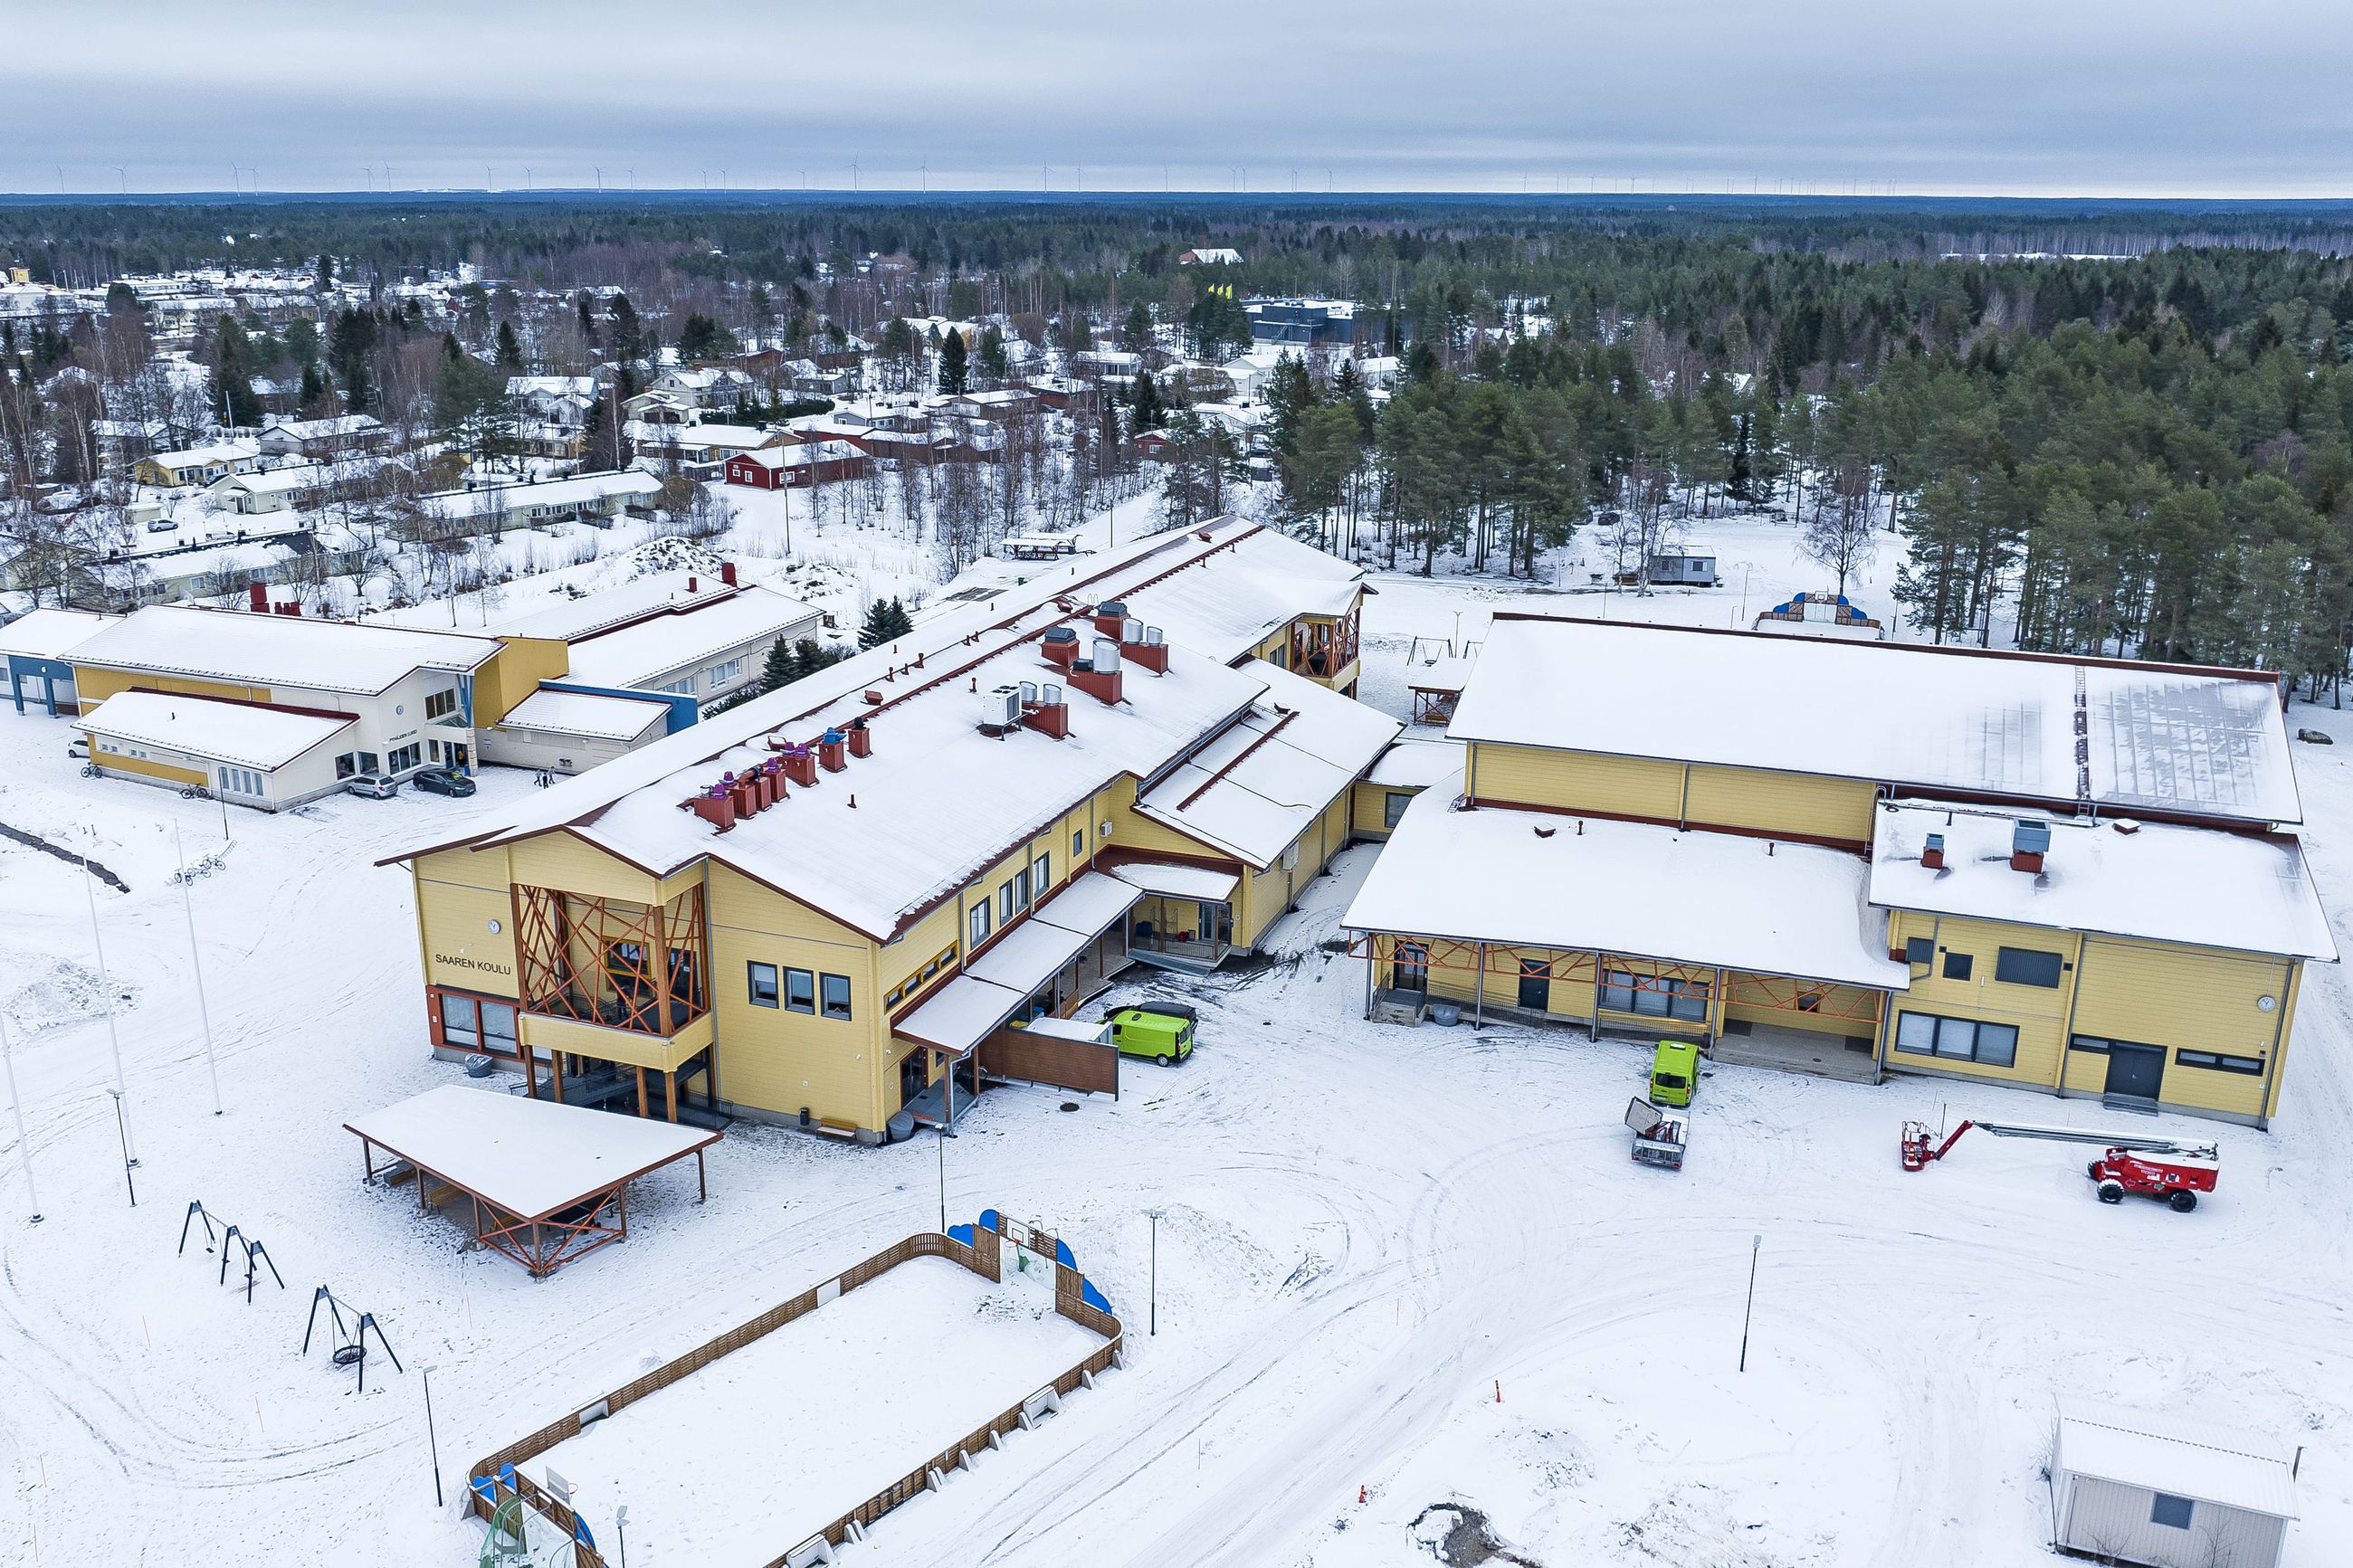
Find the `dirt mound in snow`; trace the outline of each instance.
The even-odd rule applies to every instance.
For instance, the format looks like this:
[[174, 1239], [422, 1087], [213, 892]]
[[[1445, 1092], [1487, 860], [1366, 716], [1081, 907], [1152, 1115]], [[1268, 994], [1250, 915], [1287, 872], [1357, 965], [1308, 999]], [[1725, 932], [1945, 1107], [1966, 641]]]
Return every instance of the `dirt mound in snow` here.
[[[95, 969], [69, 960], [39, 960], [29, 965], [30, 980], [5, 1006], [13, 1026], [22, 1037], [29, 1037], [105, 1016], [106, 996]], [[118, 977], [113, 980], [116, 1016], [136, 1009], [139, 988]]]
[[723, 559], [712, 549], [696, 542], [678, 537], [651, 538], [631, 549], [624, 558], [631, 578], [672, 571], [696, 571], [717, 576]]
[[1514, 1564], [1524, 1568], [1540, 1568], [1533, 1560], [1509, 1551], [1494, 1537], [1486, 1514], [1474, 1507], [1459, 1501], [1426, 1507], [1408, 1527], [1414, 1541], [1449, 1568], [1473, 1568], [1489, 1563]]
[[1742, 1523], [1731, 1517], [1724, 1501], [1705, 1486], [1676, 1487], [1652, 1503], [1638, 1519], [1619, 1527], [1624, 1559], [1631, 1563], [1667, 1564], [1674, 1568], [1795, 1568], [1797, 1561], [1740, 1541], [1740, 1535], [1762, 1528], [1759, 1522]]

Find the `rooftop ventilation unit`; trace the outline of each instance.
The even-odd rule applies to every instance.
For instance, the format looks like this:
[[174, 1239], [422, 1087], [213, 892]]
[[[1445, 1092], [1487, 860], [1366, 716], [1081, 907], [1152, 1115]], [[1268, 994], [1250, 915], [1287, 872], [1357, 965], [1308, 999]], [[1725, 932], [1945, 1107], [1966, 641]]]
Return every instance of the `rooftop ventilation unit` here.
[[1946, 843], [1944, 835], [1940, 833], [1930, 833], [1926, 837], [1920, 862], [1926, 869], [1944, 869]]
[[2023, 819], [2014, 824], [2010, 865], [2013, 869], [2029, 873], [2041, 873], [2043, 868], [2045, 857], [2050, 847], [2052, 829], [2048, 822], [2037, 819]]
[[1157, 674], [1166, 674], [1167, 668], [1167, 649], [1161, 628], [1129, 619], [1123, 631], [1122, 649], [1127, 659], [1141, 668], [1148, 668]]
[[1107, 636], [1115, 637], [1119, 635], [1127, 617], [1127, 611], [1124, 603], [1119, 600], [1108, 600], [1096, 605], [1092, 616], [1095, 630]]
[[1022, 690], [1019, 685], [1008, 683], [996, 687], [981, 695], [980, 728], [994, 733], [1001, 733], [1019, 726], [1022, 716]]
[[1079, 658], [1080, 647], [1077, 631], [1069, 626], [1058, 626], [1049, 629], [1043, 636], [1041, 648], [1043, 658], [1067, 670]]
[[1077, 661], [1071, 668], [1071, 683], [1107, 705], [1115, 705], [1124, 699], [1124, 676], [1120, 646], [1106, 637], [1099, 637], [1093, 641], [1092, 659]]
[[847, 735], [842, 730], [828, 728], [820, 737], [818, 747], [820, 764], [827, 772], [839, 773], [845, 771], [847, 763]]

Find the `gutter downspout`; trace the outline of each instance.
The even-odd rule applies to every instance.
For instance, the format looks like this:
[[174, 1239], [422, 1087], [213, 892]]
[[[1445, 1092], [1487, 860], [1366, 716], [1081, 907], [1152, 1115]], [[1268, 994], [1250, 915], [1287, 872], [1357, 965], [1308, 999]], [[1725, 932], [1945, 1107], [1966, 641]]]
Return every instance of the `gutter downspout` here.
[[2284, 1043], [2284, 1028], [2291, 1005], [2290, 999], [2296, 988], [2298, 961], [2291, 957], [2284, 963], [2284, 984], [2278, 1001], [2274, 1039], [2266, 1066], [2263, 1100], [2256, 1116], [2256, 1124], [2259, 1129], [2267, 1131], [2280, 1056]]

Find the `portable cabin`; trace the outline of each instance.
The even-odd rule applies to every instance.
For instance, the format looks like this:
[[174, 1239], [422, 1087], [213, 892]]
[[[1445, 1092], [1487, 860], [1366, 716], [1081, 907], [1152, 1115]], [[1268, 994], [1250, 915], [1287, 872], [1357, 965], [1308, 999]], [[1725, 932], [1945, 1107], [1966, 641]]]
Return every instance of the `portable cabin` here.
[[2191, 1568], [2192, 1564], [2230, 1563], [2234, 1568], [2274, 1568], [2281, 1561], [2287, 1522], [2296, 1516], [2296, 1479], [2302, 1452], [2264, 1438], [2214, 1427], [2198, 1420], [2071, 1403], [2060, 1409], [2051, 1474], [2054, 1545], [2059, 1551], [2108, 1563], [2143, 1564], [2150, 1568]]
[[1664, 553], [1651, 555], [1648, 564], [1650, 581], [1657, 584], [1713, 587], [1718, 583], [1714, 555]]

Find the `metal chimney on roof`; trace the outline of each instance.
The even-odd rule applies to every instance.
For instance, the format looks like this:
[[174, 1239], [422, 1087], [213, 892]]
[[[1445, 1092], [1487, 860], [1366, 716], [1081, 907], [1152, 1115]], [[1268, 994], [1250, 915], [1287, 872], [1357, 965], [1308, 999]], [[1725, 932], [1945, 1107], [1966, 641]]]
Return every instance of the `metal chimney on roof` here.
[[1074, 662], [1070, 676], [1071, 683], [1107, 705], [1115, 705], [1124, 699], [1124, 675], [1120, 646], [1107, 637], [1097, 637], [1093, 644], [1092, 659]]

